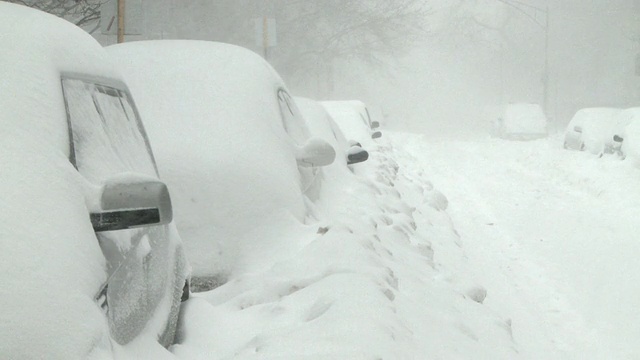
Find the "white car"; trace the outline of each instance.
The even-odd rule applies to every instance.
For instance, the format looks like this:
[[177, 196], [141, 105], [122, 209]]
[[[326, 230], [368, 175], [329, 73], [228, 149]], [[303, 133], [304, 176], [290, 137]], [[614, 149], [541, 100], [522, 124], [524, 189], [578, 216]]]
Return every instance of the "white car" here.
[[318, 189], [317, 168], [332, 163], [335, 157], [335, 150], [325, 141], [310, 136], [300, 113], [281, 78], [265, 60], [247, 49], [227, 44], [202, 41], [162, 40], [134, 42], [107, 47], [108, 51], [124, 72], [136, 97], [158, 160], [160, 172], [172, 191], [177, 225], [185, 243], [188, 257], [193, 269], [191, 282], [193, 291], [203, 291], [215, 288], [232, 278], [240, 263], [247, 262], [256, 267], [273, 247], [261, 236], [264, 232], [284, 234], [278, 238], [285, 240], [287, 232], [304, 222], [308, 215], [307, 198], [313, 198]]
[[602, 154], [606, 148], [611, 146], [616, 124], [615, 120], [623, 110], [615, 108], [585, 108], [576, 112], [566, 128], [563, 147], [567, 149], [583, 151], [588, 151], [594, 154]]
[[363, 162], [367, 160], [369, 156], [368, 152], [358, 143], [349, 143], [342, 131], [320, 102], [311, 99], [299, 97], [295, 97], [295, 101], [302, 114], [311, 133], [325, 140], [331, 144], [338, 153], [338, 157], [342, 157], [347, 165], [351, 165]]
[[379, 123], [371, 120], [370, 116], [365, 104], [361, 101], [357, 100], [346, 100], [344, 101], [322, 101], [321, 103], [343, 131], [348, 140], [353, 144], [358, 143], [367, 146], [374, 144], [370, 139], [376, 139], [381, 137], [382, 133], [375, 129], [379, 127]]
[[638, 131], [640, 126], [640, 108], [630, 108], [620, 111], [614, 118], [615, 126], [612, 133], [608, 134], [611, 138], [605, 149], [605, 153], [612, 153], [624, 157], [628, 154], [631, 154], [636, 157], [640, 156], [640, 132]]
[[538, 104], [526, 103], [513, 103], [505, 106], [501, 114], [493, 124], [493, 131], [496, 136], [504, 139], [513, 140], [530, 140], [542, 138], [547, 136], [547, 119], [542, 109]]
[[113, 349], [144, 337], [168, 346], [173, 343], [181, 297], [188, 294], [186, 283], [188, 268], [179, 236], [172, 222], [172, 208], [167, 188], [158, 178], [154, 158], [132, 96], [102, 47], [88, 34], [64, 20], [23, 6], [0, 2], [0, 127], [0, 194], [0, 278], [0, 357], [7, 359], [80, 359], [110, 355]]

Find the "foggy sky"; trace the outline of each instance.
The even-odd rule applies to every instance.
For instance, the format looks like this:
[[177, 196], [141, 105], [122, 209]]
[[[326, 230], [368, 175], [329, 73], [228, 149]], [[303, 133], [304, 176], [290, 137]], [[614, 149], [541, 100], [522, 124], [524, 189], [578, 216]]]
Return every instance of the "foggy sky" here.
[[[414, 44], [408, 55], [387, 60], [384, 65], [372, 66], [356, 61], [337, 61], [333, 63], [332, 86], [324, 89], [311, 79], [313, 74], [298, 74], [294, 77], [281, 73], [294, 94], [323, 99], [357, 98], [366, 102], [377, 111], [388, 115], [387, 123], [429, 133], [440, 132], [454, 133], [483, 131], [501, 104], [508, 102], [542, 102], [542, 81], [545, 58], [545, 29], [524, 14], [496, 0], [464, 0], [466, 14], [474, 17], [487, 27], [451, 17], [451, 10], [457, 2], [452, 0], [432, 0], [433, 13], [424, 20], [433, 33]], [[534, 6], [549, 9], [549, 45], [548, 50], [549, 72], [549, 115], [558, 127], [563, 127], [578, 108], [593, 106], [609, 106], [628, 107], [636, 105], [640, 96], [640, 79], [635, 72], [635, 60], [640, 51], [640, 7], [637, 0], [523, 0]], [[230, 42], [261, 52], [254, 42], [250, 18], [255, 17], [256, 8], [219, 7], [225, 2], [158, 0], [152, 3], [144, 2], [144, 36], [129, 36], [130, 39], [189, 38]], [[97, 34], [97, 38], [104, 44], [113, 42], [113, 38]], [[287, 27], [278, 26], [280, 36], [286, 36]], [[538, 13], [535, 18], [544, 24], [543, 14]]]

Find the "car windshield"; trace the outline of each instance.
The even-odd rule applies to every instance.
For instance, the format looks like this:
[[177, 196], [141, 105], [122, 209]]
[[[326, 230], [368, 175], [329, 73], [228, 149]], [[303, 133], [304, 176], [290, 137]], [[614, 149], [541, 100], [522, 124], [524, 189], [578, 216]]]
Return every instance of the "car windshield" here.
[[308, 140], [308, 133], [303, 124], [303, 119], [294, 103], [294, 102], [290, 95], [283, 89], [279, 89], [277, 93], [278, 101], [283, 124], [283, 126], [289, 135], [297, 144], [302, 145]]

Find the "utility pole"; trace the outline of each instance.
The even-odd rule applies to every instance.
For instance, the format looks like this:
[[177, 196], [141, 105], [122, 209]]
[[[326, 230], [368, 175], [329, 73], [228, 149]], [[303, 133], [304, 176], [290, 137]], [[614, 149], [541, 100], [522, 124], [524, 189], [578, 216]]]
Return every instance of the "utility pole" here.
[[544, 12], [545, 16], [545, 54], [545, 58], [543, 78], [543, 102], [542, 107], [544, 112], [547, 117], [549, 117], [549, 76], [550, 78], [549, 69], [549, 8], [547, 4]]
[[255, 29], [255, 33], [256, 45], [261, 48], [265, 60], [269, 61], [270, 52], [270, 48], [271, 48], [277, 45], [276, 22], [274, 18], [270, 18], [266, 15], [259, 18], [254, 18]]
[[123, 43], [124, 41], [125, 27], [125, 0], [117, 0], [117, 16], [118, 22], [117, 27], [118, 25], [117, 32], [117, 43]]
[[263, 16], [262, 26], [262, 30], [263, 40], [262, 38], [263, 47], [264, 59], [268, 61], [268, 48], [269, 44], [268, 27], [268, 20], [267, 16]]

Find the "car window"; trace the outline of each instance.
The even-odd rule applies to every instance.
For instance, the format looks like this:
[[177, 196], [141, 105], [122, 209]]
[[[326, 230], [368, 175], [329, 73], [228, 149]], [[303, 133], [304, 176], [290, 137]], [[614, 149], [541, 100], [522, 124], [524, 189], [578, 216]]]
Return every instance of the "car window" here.
[[63, 87], [72, 137], [73, 161], [79, 172], [89, 180], [95, 183], [100, 183], [114, 174], [129, 172], [135, 172], [155, 176], [156, 172], [154, 161], [149, 149], [145, 134], [133, 108], [128, 94], [121, 90], [116, 88], [75, 79], [63, 79]]
[[368, 108], [365, 107], [366, 121], [367, 124], [370, 128], [372, 124], [372, 122], [371, 117], [369, 111], [368, 112]]
[[359, 113], [361, 119], [363, 123], [366, 127], [369, 127], [369, 123], [368, 125], [366, 118], [365, 117], [362, 113]]
[[308, 131], [305, 127], [303, 118], [296, 106], [291, 96], [283, 89], [279, 89], [277, 94], [283, 126], [291, 138], [299, 145], [305, 144], [309, 137]]
[[[157, 177], [157, 171], [147, 138], [130, 96], [122, 84], [120, 88], [75, 78], [62, 78], [62, 85], [70, 133], [71, 161], [82, 176], [95, 185], [100, 185], [109, 178], [124, 173], [135, 173]], [[103, 232], [96, 233], [96, 237], [107, 262], [108, 281], [106, 291], [109, 324], [112, 336], [119, 344], [125, 344], [141, 332], [148, 322], [165, 293], [168, 279], [166, 269], [171, 249], [169, 245], [166, 226], [152, 226], [134, 229]]]

